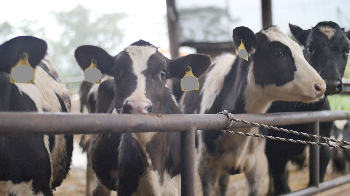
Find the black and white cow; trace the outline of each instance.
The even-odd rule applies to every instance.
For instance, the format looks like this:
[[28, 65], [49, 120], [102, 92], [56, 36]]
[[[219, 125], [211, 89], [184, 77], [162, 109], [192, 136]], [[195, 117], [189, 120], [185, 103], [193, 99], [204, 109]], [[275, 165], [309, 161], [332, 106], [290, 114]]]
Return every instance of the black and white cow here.
[[[347, 61], [350, 47], [349, 37], [350, 33], [346, 33], [335, 22], [321, 22], [311, 29], [304, 30], [297, 26], [289, 24], [292, 33], [296, 39], [304, 48], [304, 57], [315, 69], [325, 81], [327, 85], [326, 95], [337, 94], [342, 91], [342, 79]], [[269, 195], [277, 195], [291, 191], [288, 185], [287, 176], [285, 169], [288, 160], [293, 159], [304, 151], [306, 145], [287, 143], [268, 140], [266, 144], [266, 153], [269, 164], [270, 184]], [[291, 112], [310, 111], [331, 110], [326, 97], [317, 103], [307, 104], [296, 102], [274, 102], [268, 112]], [[327, 166], [330, 159], [330, 151], [329, 147], [320, 147], [320, 181], [323, 181]], [[320, 135], [330, 138], [330, 133], [333, 122], [328, 122], [324, 123], [320, 123]], [[290, 134], [269, 130], [269, 135], [288, 138], [299, 139], [307, 139], [307, 138]], [[295, 125], [285, 126], [283, 128], [309, 133], [308, 124]]]
[[[331, 157], [332, 169], [333, 169], [338, 172], [346, 173], [350, 168], [350, 150], [346, 150], [337, 148], [332, 148], [331, 151]], [[344, 126], [343, 128], [339, 128], [334, 125], [332, 128], [331, 133], [331, 138], [336, 139], [342, 141], [350, 141], [350, 121], [348, 121]], [[338, 145], [342, 145], [344, 144], [334, 143], [334, 144]]]
[[[309, 65], [303, 56], [300, 46], [281, 32], [277, 26], [269, 26], [255, 34], [248, 27], [238, 27], [233, 30], [233, 41], [237, 47], [243, 42], [249, 55], [248, 61], [231, 54], [225, 54], [217, 58], [206, 75], [200, 78], [201, 89], [199, 91], [185, 92], [180, 102], [185, 113], [210, 113], [214, 114], [224, 110], [234, 113], [265, 113], [272, 102], [276, 100], [293, 101], [301, 101], [307, 103], [319, 100], [322, 96], [326, 89], [326, 84], [313, 68]], [[262, 188], [264, 179], [267, 173], [267, 161], [264, 151], [265, 143], [264, 139], [240, 136], [220, 132], [216, 130], [199, 132], [198, 172], [201, 178], [203, 195], [225, 195], [230, 174], [244, 172], [248, 183], [247, 195], [262, 195]], [[255, 128], [238, 129], [243, 132], [259, 133], [259, 129]]]
[[[22, 36], [10, 40], [0, 45], [0, 112], [69, 112], [71, 108], [69, 94], [65, 87], [60, 80], [56, 68], [49, 62], [43, 59], [46, 54], [47, 48], [46, 42], [38, 38], [27, 36]], [[66, 177], [70, 168], [73, 146], [73, 136], [57, 135], [20, 135], [16, 136], [0, 136], [0, 195], [10, 196], [21, 195], [36, 195], [53, 196], [52, 190], [59, 186]], [[28, 54], [28, 59], [29, 63], [35, 70], [35, 78], [33, 84], [23, 83], [10, 83], [10, 76], [11, 70], [23, 56], [25, 52]]]
[[[113, 83], [107, 80], [99, 84], [96, 105], [97, 111], [111, 112], [125, 114], [177, 114], [181, 113], [174, 97], [171, 92], [165, 84], [167, 78], [177, 77], [182, 78], [185, 74], [187, 66], [191, 66], [194, 75], [198, 77], [207, 70], [211, 62], [210, 57], [198, 54], [194, 54], [172, 60], [167, 59], [158, 51], [156, 47], [145, 41], [140, 40], [127, 47], [115, 57], [111, 56], [101, 48], [94, 46], [81, 46], [76, 49], [75, 56], [78, 63], [83, 70], [89, 67], [93, 58], [97, 63], [97, 67], [102, 73], [114, 77]], [[99, 181], [110, 190], [116, 190], [119, 196], [138, 195], [180, 195], [180, 132], [150, 132], [146, 133], [103, 134], [93, 135], [90, 139], [90, 146], [89, 153], [93, 169]], [[113, 100], [110, 105], [108, 100]]]

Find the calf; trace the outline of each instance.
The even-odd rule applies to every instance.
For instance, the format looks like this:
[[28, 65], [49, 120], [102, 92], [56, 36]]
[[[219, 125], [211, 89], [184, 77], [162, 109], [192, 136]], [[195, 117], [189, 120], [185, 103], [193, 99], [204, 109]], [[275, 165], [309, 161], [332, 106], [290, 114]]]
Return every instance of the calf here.
[[[47, 45], [45, 41], [34, 37], [25, 36], [12, 39], [0, 45], [0, 112], [69, 112], [71, 106], [68, 92], [60, 80], [56, 68], [49, 62], [43, 59], [47, 50]], [[15, 136], [0, 136], [0, 195], [38, 195], [53, 196], [52, 190], [61, 184], [62, 180], [66, 178], [70, 167], [73, 145], [73, 136], [57, 135], [17, 135]], [[29, 63], [35, 70], [35, 78], [33, 83], [14, 83], [10, 82], [11, 69], [27, 54]]]
[[[308, 30], [304, 30], [297, 26], [290, 24], [290, 28], [293, 35], [296, 39], [304, 48], [303, 54], [306, 59], [316, 70], [326, 82], [327, 86], [326, 95], [337, 94], [342, 91], [342, 79], [347, 61], [348, 57], [350, 44], [348, 37], [350, 34], [344, 32], [335, 22], [320, 22], [314, 27]], [[291, 191], [288, 185], [287, 176], [285, 169], [288, 160], [294, 159], [304, 151], [306, 145], [281, 142], [269, 140], [266, 143], [266, 153], [269, 164], [270, 185], [269, 192], [270, 195], [277, 195], [290, 192]], [[316, 103], [306, 104], [298, 102], [274, 102], [268, 112], [270, 113], [277, 112], [290, 112], [311, 111], [330, 110], [327, 97]], [[320, 181], [323, 181], [327, 166], [330, 159], [330, 151], [329, 147], [320, 146]], [[325, 123], [320, 123], [319, 131], [321, 136], [330, 137], [330, 132], [333, 122], [327, 122]], [[269, 130], [269, 135], [288, 138], [303, 140], [308, 138], [285, 133]], [[309, 133], [308, 124], [283, 126], [283, 128]]]
[[[339, 172], [345, 173], [349, 170], [350, 166], [350, 151], [337, 148], [332, 148], [331, 151], [331, 157], [333, 169], [334, 169]], [[350, 122], [348, 121], [342, 129], [337, 128], [334, 124], [331, 131], [331, 138], [336, 139], [342, 141], [350, 141]], [[340, 144], [336, 143], [338, 145], [342, 145], [344, 144]]]
[[[311, 102], [319, 100], [325, 91], [326, 87], [325, 83], [322, 79], [303, 57], [300, 46], [281, 32], [277, 26], [269, 26], [255, 34], [248, 27], [238, 27], [233, 30], [233, 41], [237, 47], [243, 42], [249, 55], [248, 61], [230, 54], [223, 55], [216, 59], [207, 74], [200, 78], [201, 91], [185, 92], [180, 102], [183, 107], [185, 113], [210, 113], [214, 114], [224, 110], [234, 113], [265, 113], [272, 102], [276, 100]], [[265, 139], [240, 136], [220, 132], [216, 130], [199, 131], [199, 139], [198, 170], [201, 180], [204, 196], [211, 195], [225, 195], [230, 174], [244, 172], [248, 183], [247, 195], [262, 195], [262, 186], [267, 170], [267, 161], [264, 151]], [[259, 133], [258, 128], [244, 128], [237, 131], [253, 133]]]
[[[76, 49], [75, 56], [80, 67], [84, 70], [89, 67], [92, 60], [97, 61], [97, 67], [102, 73], [114, 77], [113, 83], [108, 80], [101, 83], [98, 88], [96, 104], [96, 111], [125, 114], [179, 114], [180, 110], [171, 92], [165, 84], [167, 78], [177, 77], [182, 78], [185, 74], [187, 67], [191, 66], [194, 75], [198, 77], [208, 68], [211, 62], [210, 58], [206, 55], [194, 54], [172, 60], [167, 59], [158, 51], [156, 47], [147, 42], [140, 40], [127, 47], [115, 57], [111, 56], [101, 48], [94, 46], [81, 46]], [[149, 132], [147, 133], [118, 133], [93, 135], [90, 139], [89, 155], [93, 169], [99, 181], [110, 190], [116, 190], [119, 196], [140, 195], [180, 195], [180, 132]], [[99, 194], [97, 189], [94, 194]]]

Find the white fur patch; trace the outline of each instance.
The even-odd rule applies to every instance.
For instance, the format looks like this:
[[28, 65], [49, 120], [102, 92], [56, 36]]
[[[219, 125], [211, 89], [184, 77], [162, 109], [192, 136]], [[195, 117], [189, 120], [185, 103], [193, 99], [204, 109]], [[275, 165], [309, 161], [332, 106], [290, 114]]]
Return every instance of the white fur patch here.
[[142, 101], [147, 102], [151, 104], [150, 100], [146, 98], [145, 94], [146, 92], [146, 79], [145, 74], [141, 73], [147, 69], [147, 62], [151, 55], [153, 55], [157, 50], [155, 47], [151, 46], [130, 46], [125, 49], [128, 53], [132, 61], [132, 63], [133, 71], [137, 78], [137, 85], [135, 91], [126, 99], [125, 100], [124, 104], [128, 101], [136, 101], [134, 102]]
[[[69, 98], [69, 94], [67, 90], [63, 84], [55, 80], [45, 71], [38, 65], [36, 68], [36, 76], [34, 82], [36, 84], [31, 84], [15, 83], [21, 93], [27, 94], [34, 102], [39, 112], [43, 112], [43, 108], [49, 112], [61, 112], [61, 106], [56, 94], [62, 97], [68, 112], [70, 111]], [[53, 68], [52, 64], [47, 68]], [[55, 71], [53, 69], [53, 74]]]
[[51, 171], [50, 184], [51, 187], [51, 183], [53, 182], [53, 174], [52, 176], [53, 172], [53, 166], [52, 168], [53, 164], [51, 154], [49, 147], [49, 137], [48, 135], [44, 135], [43, 138], [44, 144], [49, 156], [51, 168]]
[[[155, 171], [149, 168], [147, 168], [143, 175], [139, 178], [139, 183], [136, 192], [131, 195], [134, 196], [142, 196], [146, 195], [159, 196], [180, 196], [181, 194], [181, 176], [180, 174], [172, 178], [165, 170], [164, 177], [164, 182], [162, 186], [160, 183], [160, 177], [158, 171]], [[150, 159], [149, 158], [148, 161], [150, 165], [151, 163]]]
[[12, 181], [0, 181], [0, 196], [7, 196], [10, 194], [12, 194], [20, 196], [43, 196], [43, 194], [42, 193], [34, 194], [32, 184], [33, 183], [32, 180], [28, 182], [24, 182], [17, 184], [13, 184]]
[[146, 132], [142, 133], [133, 133], [133, 135], [136, 139], [142, 148], [145, 154], [146, 154], [146, 146], [151, 140], [157, 132]]
[[320, 26], [319, 28], [322, 33], [324, 33], [330, 40], [335, 34], [336, 30], [334, 28], [327, 26]]
[[202, 88], [201, 89], [202, 98], [200, 110], [200, 114], [205, 114], [206, 110], [210, 109], [214, 102], [216, 98], [220, 93], [222, 89], [224, 84], [225, 76], [229, 73], [236, 58], [236, 56], [228, 53], [228, 54], [221, 55], [218, 59], [211, 64], [215, 66], [206, 74], [206, 77]]

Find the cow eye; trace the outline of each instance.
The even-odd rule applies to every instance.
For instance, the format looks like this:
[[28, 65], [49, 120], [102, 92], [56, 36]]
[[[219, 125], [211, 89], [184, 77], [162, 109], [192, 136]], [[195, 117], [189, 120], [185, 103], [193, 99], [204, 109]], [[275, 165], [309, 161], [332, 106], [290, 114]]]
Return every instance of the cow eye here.
[[311, 47], [307, 47], [307, 51], [309, 54], [313, 54], [314, 53], [314, 49]]
[[275, 50], [274, 53], [275, 56], [279, 58], [283, 57], [284, 55], [282, 51], [280, 50]]
[[161, 80], [165, 80], [166, 72], [166, 70], [162, 70], [160, 74], [160, 76]]

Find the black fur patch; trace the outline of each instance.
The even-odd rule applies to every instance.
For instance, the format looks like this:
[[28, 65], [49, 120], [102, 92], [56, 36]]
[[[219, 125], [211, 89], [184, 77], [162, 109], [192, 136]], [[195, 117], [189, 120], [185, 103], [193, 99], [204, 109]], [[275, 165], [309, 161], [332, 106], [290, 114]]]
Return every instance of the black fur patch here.
[[131, 44], [131, 46], [152, 46], [156, 48], [155, 46], [148, 42], [143, 40], [138, 40], [140, 41], [137, 41]]
[[139, 184], [139, 179], [143, 174], [148, 166], [147, 158], [142, 149], [140, 145], [136, 140], [131, 134], [125, 133], [122, 137], [122, 141], [120, 146], [119, 163], [118, 165], [119, 169], [118, 177], [119, 175], [119, 185], [117, 190], [118, 194], [123, 195], [132, 195], [132, 193], [136, 192]]
[[294, 74], [297, 70], [296, 67], [295, 62], [290, 49], [282, 43], [274, 41], [275, 42], [269, 42], [268, 38], [263, 34], [258, 32], [257, 37], [259, 41], [259, 45], [253, 57], [254, 59], [254, 65], [253, 69], [255, 81], [255, 83], [263, 87], [267, 85], [275, 84], [277, 86], [282, 86], [289, 82], [294, 81]]

